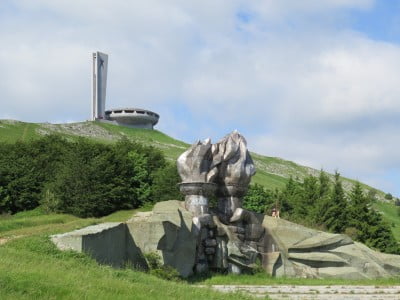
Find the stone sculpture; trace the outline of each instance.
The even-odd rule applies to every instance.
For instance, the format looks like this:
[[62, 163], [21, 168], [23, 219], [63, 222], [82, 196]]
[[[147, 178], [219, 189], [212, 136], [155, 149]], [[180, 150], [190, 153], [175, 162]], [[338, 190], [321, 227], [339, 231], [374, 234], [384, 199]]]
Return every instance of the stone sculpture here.
[[[249, 214], [242, 209], [242, 198], [246, 192], [252, 176], [255, 174], [255, 167], [248, 151], [246, 141], [240, 133], [234, 131], [212, 146], [209, 139], [203, 142], [198, 142], [193, 145], [177, 159], [178, 171], [182, 179], [180, 190], [185, 196], [185, 208], [194, 214], [194, 224], [197, 224], [199, 238], [198, 239], [196, 272], [204, 272], [210, 268], [228, 270], [235, 273], [240, 273], [242, 269], [251, 268], [259, 255], [257, 242], [263, 237], [263, 229], [260, 224], [249, 223], [253, 218], [244, 219], [242, 215]], [[218, 199], [218, 204], [215, 211], [209, 211], [208, 198], [215, 195]]]

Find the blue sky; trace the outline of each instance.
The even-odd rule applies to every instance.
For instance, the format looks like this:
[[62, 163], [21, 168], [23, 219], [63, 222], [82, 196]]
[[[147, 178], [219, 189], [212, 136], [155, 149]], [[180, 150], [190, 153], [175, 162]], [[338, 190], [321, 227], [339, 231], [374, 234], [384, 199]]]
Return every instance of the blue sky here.
[[90, 82], [91, 52], [98, 50], [109, 54], [109, 76], [106, 107], [130, 106], [148, 108], [161, 114], [158, 129], [174, 137], [190, 142], [209, 137], [216, 141], [235, 128], [247, 138], [250, 149], [264, 155], [281, 157], [305, 165], [331, 172], [337, 169], [345, 176], [355, 178], [400, 197], [400, 143], [397, 137], [400, 127], [400, 1], [346, 0], [224, 0], [218, 1], [148, 0], [144, 1], [70, 0], [1, 0], [0, 5], [0, 99], [2, 106], [0, 117], [36, 122], [68, 122], [88, 119], [90, 112]]

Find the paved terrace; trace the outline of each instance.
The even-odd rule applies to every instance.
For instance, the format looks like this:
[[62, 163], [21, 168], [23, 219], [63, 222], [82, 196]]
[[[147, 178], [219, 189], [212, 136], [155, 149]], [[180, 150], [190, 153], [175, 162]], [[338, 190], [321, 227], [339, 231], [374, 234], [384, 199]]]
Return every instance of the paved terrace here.
[[321, 286], [306, 286], [284, 285], [265, 286], [263, 285], [214, 285], [210, 288], [223, 292], [241, 292], [252, 295], [258, 298], [263, 298], [268, 295], [273, 300], [289, 299], [300, 300], [324, 300], [328, 299], [353, 300], [368, 300], [372, 299], [377, 300], [400, 300], [400, 286], [347, 286], [343, 285]]

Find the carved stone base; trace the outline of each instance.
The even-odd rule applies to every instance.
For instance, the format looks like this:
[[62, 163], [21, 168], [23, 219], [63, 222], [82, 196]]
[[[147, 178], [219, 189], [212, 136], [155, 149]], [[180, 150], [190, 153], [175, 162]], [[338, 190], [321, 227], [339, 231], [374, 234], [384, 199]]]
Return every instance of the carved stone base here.
[[208, 198], [213, 195], [214, 195], [217, 188], [216, 184], [212, 183], [202, 182], [184, 182], [179, 184], [180, 192], [185, 195], [185, 206], [187, 210], [191, 212], [195, 216], [200, 216], [209, 212], [209, 203]]

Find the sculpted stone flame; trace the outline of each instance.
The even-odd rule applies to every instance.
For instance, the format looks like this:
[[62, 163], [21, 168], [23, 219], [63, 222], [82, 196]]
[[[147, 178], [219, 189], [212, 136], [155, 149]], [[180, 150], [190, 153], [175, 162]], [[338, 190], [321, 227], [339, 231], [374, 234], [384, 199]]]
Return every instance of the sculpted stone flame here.
[[177, 162], [178, 172], [183, 182], [187, 183], [190, 182], [211, 182], [214, 178], [216, 174], [215, 171], [213, 174], [209, 174], [212, 161], [211, 147], [212, 147], [210, 139], [207, 139], [203, 142], [199, 141], [194, 144], [178, 158]]
[[249, 185], [251, 178], [256, 172], [253, 161], [252, 160], [247, 149], [247, 143], [243, 136], [235, 130], [234, 132], [228, 135], [212, 147], [213, 158], [212, 167], [218, 167], [218, 184], [233, 185], [246, 187]]

